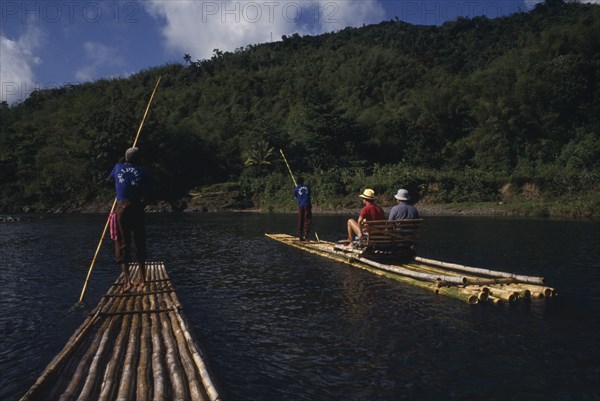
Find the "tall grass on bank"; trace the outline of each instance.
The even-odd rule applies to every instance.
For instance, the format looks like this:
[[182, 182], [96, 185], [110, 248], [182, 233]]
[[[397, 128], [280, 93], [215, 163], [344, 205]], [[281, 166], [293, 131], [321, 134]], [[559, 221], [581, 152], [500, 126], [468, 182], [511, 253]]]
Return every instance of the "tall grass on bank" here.
[[[356, 197], [366, 188], [375, 189], [379, 203], [384, 206], [394, 205], [393, 196], [399, 188], [408, 189], [417, 203], [422, 205], [441, 204], [472, 204], [484, 202], [501, 205], [507, 213], [534, 216], [600, 217], [600, 174], [596, 172], [571, 172], [553, 167], [539, 168], [526, 175], [519, 171], [510, 176], [466, 167], [460, 170], [438, 170], [408, 166], [403, 164], [377, 165], [370, 167], [340, 167], [303, 174], [299, 173], [312, 188], [314, 209], [322, 211], [360, 207]], [[220, 205], [209, 206], [235, 208], [257, 208], [267, 211], [292, 211], [296, 208], [293, 199], [293, 182], [285, 171], [255, 171], [243, 175], [238, 183], [220, 184], [219, 191], [227, 188], [227, 200], [220, 199]]]

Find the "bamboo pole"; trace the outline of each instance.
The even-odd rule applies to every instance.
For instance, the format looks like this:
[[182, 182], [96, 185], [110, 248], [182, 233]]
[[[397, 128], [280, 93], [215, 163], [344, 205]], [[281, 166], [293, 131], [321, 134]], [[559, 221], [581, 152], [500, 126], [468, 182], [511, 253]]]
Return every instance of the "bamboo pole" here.
[[[116, 401], [132, 401], [135, 389], [133, 385], [136, 379], [135, 368], [138, 359], [141, 339], [140, 322], [141, 317], [140, 314], [134, 314], [132, 318], [131, 327], [128, 336], [128, 341], [122, 370], [120, 383], [118, 383]], [[143, 296], [135, 296], [134, 310], [141, 310], [142, 306], [142, 300]]]
[[518, 292], [512, 291], [513, 290], [497, 287], [492, 287], [490, 290], [490, 295], [497, 297], [510, 303], [516, 302], [519, 298], [519, 296]]
[[504, 301], [502, 299], [492, 295], [488, 295], [488, 301], [489, 301], [496, 305], [503, 305]]
[[502, 284], [506, 284], [517, 283], [516, 279], [512, 278], [489, 278], [475, 277], [469, 276], [468, 279], [468, 283], [474, 285], [485, 285]]
[[[169, 312], [165, 314], [161, 314], [161, 318], [164, 336], [168, 345], [167, 350], [167, 366], [170, 371], [171, 382], [173, 386], [173, 394], [175, 399], [178, 399], [177, 393], [186, 399], [190, 399], [189, 390], [189, 383], [185, 371], [185, 356], [180, 352], [181, 348], [176, 335], [176, 330], [173, 324], [172, 314], [177, 312]], [[177, 307], [169, 296], [165, 295], [163, 298], [164, 306], [173, 310]], [[164, 268], [158, 268], [157, 272], [159, 279], [168, 281]]]
[[32, 401], [46, 398], [53, 382], [58, 379], [64, 365], [70, 356], [81, 346], [86, 336], [99, 320], [97, 314], [88, 318], [88, 322], [83, 324], [71, 337], [61, 352], [52, 360], [33, 385], [21, 399], [20, 401]]
[[[153, 397], [153, 401], [163, 401], [167, 400], [166, 378], [163, 366], [163, 360], [164, 348], [160, 334], [160, 323], [157, 314], [153, 313], [150, 318], [151, 322], [152, 354], [153, 390], [154, 388]], [[157, 309], [156, 295], [150, 297], [150, 301], [151, 309]], [[154, 288], [157, 284], [153, 284]]]
[[[98, 398], [98, 401], [103, 401], [112, 400], [117, 386], [116, 379], [117, 379], [119, 370], [123, 363], [123, 358], [130, 330], [131, 319], [131, 315], [128, 314], [115, 317], [120, 320], [121, 326], [116, 338], [114, 346], [112, 350], [111, 356], [105, 368]], [[124, 310], [131, 310], [133, 301], [131, 297], [125, 298], [126, 302]]]
[[101, 330], [96, 335], [85, 355], [80, 359], [74, 374], [71, 377], [70, 381], [58, 399], [60, 401], [66, 401], [71, 400], [74, 395], [83, 383], [83, 378], [87, 371], [86, 369], [89, 367], [95, 353], [101, 343], [102, 335], [106, 330], [111, 328], [111, 319], [107, 319], [101, 327]]
[[[199, 373], [202, 383], [210, 401], [220, 401], [221, 399], [217, 389], [213, 381], [203, 358], [200, 350], [194, 342], [188, 329], [187, 330], [188, 325], [184, 317], [180, 312], [175, 315], [179, 323], [183, 330], [183, 335]], [[176, 298], [176, 295], [173, 291], [172, 297]], [[178, 298], [176, 303], [179, 303]]]
[[179, 362], [177, 348], [171, 332], [170, 323], [165, 316], [165, 314], [159, 314], [162, 336], [165, 343], [166, 354], [165, 358], [168, 375], [170, 379], [171, 387], [173, 393], [172, 398], [176, 400], [185, 400], [189, 398]]
[[[101, 236], [100, 240], [97, 246], [91, 263], [87, 273], [86, 277], [80, 296], [78, 303], [82, 303], [88, 283], [96, 260], [104, 239], [110, 220], [110, 214], [114, 211], [117, 201], [115, 197], [112, 205], [104, 227]], [[137, 132], [133, 143], [133, 147], [135, 147], [139, 138], [141, 131], [153, 99], [159, 84], [162, 77], [160, 75], [153, 90]]]
[[[106, 319], [99, 317], [102, 310], [116, 310], [119, 306], [119, 302], [116, 302], [112, 299], [104, 298], [100, 301], [93, 318], [99, 322], [103, 319], [101, 324], [85, 354], [78, 362], [75, 372], [72, 377], [66, 388], [58, 399], [61, 401], [70, 400], [83, 384], [83, 380], [84, 374], [87, 374], [96, 353], [102, 342], [103, 337], [105, 333], [112, 331], [115, 322], [113, 318]], [[87, 334], [89, 330], [82, 330], [81, 335]], [[112, 286], [109, 292], [113, 291], [117, 287]], [[64, 349], [70, 349], [69, 344]]]
[[383, 264], [361, 257], [350, 256], [350, 257], [368, 265], [384, 270], [416, 279], [434, 282], [437, 283], [466, 284], [467, 282], [467, 278], [463, 276], [437, 275], [435, 274], [421, 273], [397, 266]]
[[284, 154], [282, 149], [280, 149], [280, 152], [284, 161], [286, 165], [290, 175], [294, 184], [294, 186], [297, 186], [297, 183], [293, 175], [292, 171], [288, 162]]
[[549, 298], [553, 297], [557, 293], [555, 289], [547, 287], [527, 284], [522, 283], [518, 283], [517, 285], [519, 289], [520, 288], [528, 290], [531, 292], [532, 297], [539, 298]]
[[[42, 400], [58, 400], [67, 387], [70, 383], [70, 380], [66, 380], [66, 378], [71, 378], [75, 373], [80, 361], [78, 357], [69, 357], [64, 363], [60, 370], [59, 376], [55, 380], [47, 383], [52, 385], [40, 394], [43, 394]], [[91, 345], [94, 337], [93, 333], [88, 333], [77, 346], [73, 354], [74, 355], [84, 355]]]
[[[191, 394], [193, 399], [202, 399], [207, 398], [211, 401], [215, 401], [220, 400], [220, 398], [204, 362], [199, 353], [196, 345], [192, 339], [187, 327], [187, 323], [181, 312], [169, 314], [174, 328], [174, 332], [177, 338], [180, 353], [183, 357], [184, 365], [184, 369], [187, 376]], [[172, 291], [167, 295], [177, 309], [181, 308], [179, 300], [175, 292]], [[168, 278], [167, 270], [163, 270], [164, 277]]]
[[[462, 277], [461, 274], [453, 271], [449, 271], [438, 268], [433, 267], [420, 264], [413, 264], [408, 263], [400, 266], [402, 267], [406, 267], [414, 270], [420, 272], [428, 272], [432, 274], [443, 275], [453, 276], [457, 276]], [[469, 276], [465, 276], [470, 282], [471, 277]]]
[[[412, 269], [418, 272], [425, 273], [429, 272], [430, 274], [446, 276], [454, 276], [463, 278], [463, 280], [467, 280], [462, 284], [469, 285], [486, 285], [493, 284], [498, 282], [502, 282], [502, 280], [510, 280], [511, 283], [515, 281], [512, 279], [496, 278], [498, 279], [483, 279], [478, 277], [466, 275], [462, 275], [457, 272], [445, 270], [442, 268], [437, 268], [432, 266], [428, 266], [423, 264], [404, 264], [400, 266]], [[443, 280], [437, 282], [437, 286], [457, 285], [457, 283], [451, 282], [444, 282]]]
[[[114, 308], [114, 300], [107, 298], [102, 298], [98, 304], [79, 328], [75, 332], [71, 337], [63, 349], [51, 362], [29, 390], [21, 399], [21, 401], [27, 401], [41, 399], [47, 399], [49, 388], [53, 381], [60, 380], [59, 373], [62, 373], [63, 365], [77, 350], [82, 349], [84, 341], [93, 328], [99, 328], [95, 335], [95, 339], [91, 343], [91, 349], [98, 343], [98, 338], [109, 322], [102, 320], [101, 314], [102, 310]], [[75, 386], [81, 379], [82, 375], [77, 376], [77, 371], [80, 367], [87, 368], [89, 364], [76, 363], [75, 370]], [[114, 287], [110, 287], [109, 294], [113, 291]], [[89, 355], [89, 349], [85, 356]], [[71, 385], [70, 382], [65, 385]]]
[[[116, 327], [119, 319], [116, 315], [109, 318], [110, 323], [107, 329], [102, 334], [102, 336], [97, 346], [92, 359], [89, 364], [89, 369], [78, 397], [77, 400], [85, 400], [89, 399], [96, 389], [95, 387], [96, 377], [106, 362], [106, 356], [112, 336], [111, 333]], [[119, 302], [122, 304], [127, 301], [123, 299]], [[85, 370], [87, 366], [81, 367]]]
[[[48, 387], [50, 384], [60, 372], [64, 364], [73, 353], [80, 347], [82, 342], [94, 327], [101, 323], [100, 313], [106, 308], [110, 308], [114, 301], [104, 296], [96, 307], [82, 324], [71, 337], [63, 349], [49, 364], [34, 384], [21, 399], [21, 401], [29, 401], [38, 399], [41, 394], [42, 399], [48, 397]], [[110, 287], [109, 292], [113, 291], [113, 287]]]
[[[150, 401], [150, 395], [148, 375], [150, 368], [148, 361], [149, 361], [150, 347], [151, 342], [150, 335], [150, 324], [149, 317], [144, 313], [140, 318], [141, 322], [140, 343], [139, 357], [137, 370], [136, 401]], [[143, 297], [142, 304], [142, 310], [150, 310], [150, 303], [149, 299], [150, 295]]]
[[464, 288], [452, 287], [442, 287], [434, 289], [434, 293], [438, 294], [461, 300], [465, 301], [472, 305], [478, 304], [479, 300], [477, 295], [465, 290]]
[[200, 400], [205, 398], [200, 381], [200, 379], [197, 368], [193, 361], [191, 353], [187, 346], [187, 342], [184, 335], [184, 330], [176, 316], [178, 314], [171, 311], [168, 315], [176, 342], [179, 354], [181, 358], [181, 362], [186, 378], [188, 390], [190, 394], [190, 398], [194, 400]]
[[519, 285], [511, 284], [507, 284], [505, 287], [510, 290], [517, 294], [519, 299], [531, 300], [532, 296], [531, 291], [528, 289], [517, 286]]
[[518, 275], [506, 272], [503, 272], [473, 267], [466, 266], [458, 264], [450, 263], [419, 257], [415, 257], [415, 260], [423, 263], [435, 265], [455, 270], [464, 271], [487, 276], [498, 277], [513, 278], [520, 282], [536, 284], [543, 284], [546, 280], [542, 277], [535, 277], [522, 275]]
[[485, 291], [484, 289], [476, 287], [465, 287], [464, 290], [471, 293], [477, 297], [479, 303], [483, 303], [488, 301], [490, 295], [489, 291]]
[[[186, 386], [191, 398], [189, 399], [198, 400], [206, 399], [200, 382], [198, 372], [193, 363], [189, 349], [187, 349], [185, 339], [182, 333], [184, 329], [180, 324], [177, 318], [179, 308], [181, 307], [177, 298], [172, 291], [164, 293], [165, 305], [177, 312], [169, 312], [165, 318], [166, 325], [170, 328], [169, 333], [173, 339], [175, 347], [179, 355], [179, 360], [182, 370], [182, 383]], [[157, 270], [158, 276], [161, 280], [165, 280], [170, 281], [163, 265], [159, 265]]]

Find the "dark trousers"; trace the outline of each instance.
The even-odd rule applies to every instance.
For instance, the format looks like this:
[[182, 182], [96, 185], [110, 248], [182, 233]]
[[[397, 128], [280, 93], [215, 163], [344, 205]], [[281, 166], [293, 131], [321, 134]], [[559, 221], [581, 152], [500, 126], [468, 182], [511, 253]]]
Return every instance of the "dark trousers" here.
[[132, 235], [135, 244], [137, 261], [141, 265], [145, 263], [146, 257], [146, 239], [145, 230], [144, 207], [142, 203], [138, 201], [125, 200], [118, 202], [116, 207], [117, 221], [117, 239], [115, 242], [115, 250], [116, 262], [121, 264], [130, 262], [131, 244]]
[[299, 238], [308, 238], [309, 233], [312, 221], [312, 211], [310, 206], [298, 206], [298, 223], [297, 228]]

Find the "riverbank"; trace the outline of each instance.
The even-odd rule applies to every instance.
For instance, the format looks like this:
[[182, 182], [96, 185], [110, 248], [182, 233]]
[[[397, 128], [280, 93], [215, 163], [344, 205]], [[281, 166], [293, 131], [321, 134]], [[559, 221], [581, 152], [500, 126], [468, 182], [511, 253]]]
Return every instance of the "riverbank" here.
[[[508, 204], [491, 202], [435, 204], [419, 203], [415, 205], [423, 217], [430, 216], [506, 216], [543, 217], [577, 219], [595, 219], [600, 218], [599, 205], [595, 211], [576, 207], [569, 209], [565, 207], [576, 205], [575, 201], [564, 204], [560, 202], [538, 202], [517, 202]], [[295, 213], [296, 209], [292, 205], [283, 208], [270, 205], [243, 208], [235, 207], [220, 207], [214, 204], [198, 205], [191, 205], [180, 202], [173, 203], [165, 202], [157, 202], [146, 206], [146, 212], [151, 213], [290, 213]], [[29, 208], [18, 211], [3, 211], [0, 217], [0, 222], [7, 222], [19, 220], [15, 215], [38, 213], [79, 213], [83, 214], [106, 213], [110, 210], [110, 203], [94, 203], [93, 204], [66, 206], [58, 207], [47, 210], [36, 210]], [[360, 209], [357, 203], [357, 207], [348, 207], [326, 208], [315, 205], [313, 209], [313, 214], [332, 215], [344, 215], [353, 216], [358, 215]], [[392, 206], [383, 206], [384, 212], [388, 213]]]

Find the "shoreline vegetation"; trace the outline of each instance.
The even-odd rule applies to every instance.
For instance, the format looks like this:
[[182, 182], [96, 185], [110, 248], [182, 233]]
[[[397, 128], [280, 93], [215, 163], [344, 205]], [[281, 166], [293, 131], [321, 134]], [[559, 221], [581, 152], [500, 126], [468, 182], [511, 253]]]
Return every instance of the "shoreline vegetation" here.
[[[600, 215], [588, 213], [579, 214], [564, 210], [559, 201], [538, 201], [532, 202], [525, 201], [506, 204], [501, 202], [465, 202], [442, 204], [427, 204], [419, 203], [415, 204], [420, 213], [421, 217], [436, 216], [492, 217], [518, 217], [541, 218], [553, 218], [577, 220], [594, 220], [599, 219]], [[277, 208], [270, 206], [263, 208], [255, 207], [243, 209], [229, 208], [221, 208], [217, 206], [196, 206], [186, 207], [182, 209], [165, 202], [160, 202], [147, 205], [146, 209], [147, 213], [271, 213], [296, 214], [296, 209], [292, 206], [285, 208]], [[20, 216], [31, 214], [87, 214], [108, 213], [110, 206], [107, 202], [107, 205], [87, 205], [75, 207], [58, 207], [43, 211], [34, 211], [28, 208], [18, 212], [0, 212], [0, 222], [21, 221]], [[313, 206], [313, 215], [345, 215], [349, 217], [356, 217], [360, 211], [360, 207], [331, 209]], [[384, 212], [388, 214], [392, 206], [383, 206]]]
[[[529, 194], [510, 197], [505, 195], [504, 200], [482, 201], [436, 202], [432, 195], [416, 200], [415, 205], [422, 216], [514, 216], [540, 218], [595, 219], [600, 218], [600, 197], [593, 193], [586, 195], [567, 195], [557, 198], [536, 196]], [[186, 197], [169, 202], [160, 200], [148, 202], [146, 210], [150, 213], [296, 213], [296, 204], [292, 196], [292, 187], [283, 186], [273, 193], [265, 193], [250, 200], [240, 198], [240, 185], [236, 183], [228, 183], [199, 188], [190, 192]], [[317, 215], [339, 215], [356, 216], [360, 211], [359, 197], [354, 194], [343, 196], [337, 195], [325, 199], [317, 193], [313, 202], [313, 213]], [[66, 205], [45, 209], [37, 209], [26, 207], [20, 210], [2, 211], [3, 217], [1, 221], [11, 221], [11, 216], [32, 213], [108, 213], [112, 199], [107, 197], [105, 201]], [[392, 196], [395, 191], [388, 191], [378, 196], [377, 202], [387, 214], [395, 203]]]
[[393, 206], [393, 196], [400, 187], [408, 190], [423, 214], [543, 216], [577, 218], [600, 218], [600, 5], [548, 0], [536, 4], [531, 11], [490, 19], [485, 17], [461, 18], [436, 26], [411, 25], [396, 19], [314, 36], [294, 34], [269, 43], [251, 44], [233, 51], [216, 50], [210, 59], [194, 60], [186, 53], [182, 63], [170, 63], [125, 77], [33, 91], [25, 101], [11, 105], [0, 101], [0, 212], [104, 212], [114, 197], [114, 190], [105, 178], [132, 142], [153, 86], [162, 77], [139, 140], [144, 165], [157, 182], [148, 210], [156, 211], [234, 211], [293, 212], [291, 180], [279, 150], [284, 154], [294, 175], [312, 186], [315, 213], [341, 213], [358, 208], [357, 196], [366, 188], [374, 189], [383, 208]]

